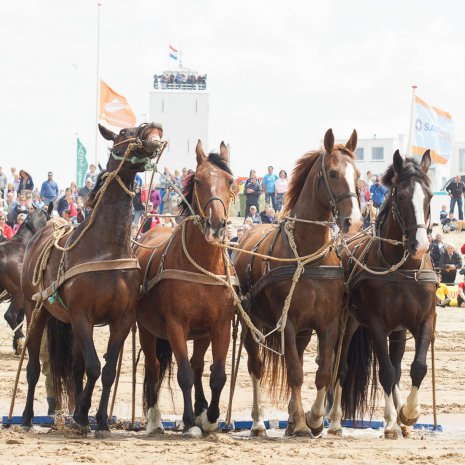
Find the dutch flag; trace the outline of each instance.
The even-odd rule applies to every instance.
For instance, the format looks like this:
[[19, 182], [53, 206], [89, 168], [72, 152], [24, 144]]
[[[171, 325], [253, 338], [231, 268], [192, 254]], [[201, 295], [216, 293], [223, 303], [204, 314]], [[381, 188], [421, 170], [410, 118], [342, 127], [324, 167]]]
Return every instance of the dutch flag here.
[[176, 60], [178, 59], [177, 52], [178, 54], [178, 50], [173, 47], [174, 46], [169, 45], [169, 57], [175, 60]]

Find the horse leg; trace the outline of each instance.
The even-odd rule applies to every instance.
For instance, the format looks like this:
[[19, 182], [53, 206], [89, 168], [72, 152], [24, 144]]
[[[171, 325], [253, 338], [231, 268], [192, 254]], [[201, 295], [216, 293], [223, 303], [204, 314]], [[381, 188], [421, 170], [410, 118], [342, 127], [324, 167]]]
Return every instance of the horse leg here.
[[216, 431], [218, 427], [219, 407], [220, 396], [226, 382], [226, 373], [225, 368], [227, 355], [229, 346], [231, 322], [228, 319], [216, 327], [211, 335], [213, 362], [211, 366], [210, 385], [212, 396], [208, 409], [201, 414], [200, 421], [201, 427], [203, 431], [208, 433]]
[[287, 378], [288, 384], [291, 390], [291, 397], [288, 406], [289, 417], [288, 422], [288, 428], [285, 434], [303, 437], [311, 436], [311, 432], [306, 423], [305, 415], [302, 403], [301, 394], [301, 388], [303, 381], [303, 368], [297, 345], [297, 335], [293, 324], [289, 321], [284, 329], [285, 341], [285, 361], [287, 373]]
[[43, 307], [35, 321], [34, 327], [28, 331], [30, 331], [30, 333], [27, 350], [28, 350], [29, 358], [27, 366], [27, 378], [28, 388], [26, 404], [23, 413], [22, 426], [28, 429], [32, 426], [32, 420], [34, 416], [33, 407], [35, 388], [40, 375], [40, 362], [39, 358], [42, 336], [49, 314]]
[[194, 383], [194, 372], [190, 364], [188, 356], [187, 339], [185, 331], [181, 324], [170, 321], [167, 325], [167, 329], [168, 339], [178, 366], [177, 380], [183, 394], [184, 405], [183, 420], [184, 426], [183, 435], [186, 437], [201, 437], [202, 433], [201, 429], [195, 425], [195, 417], [192, 404], [192, 387]]
[[344, 336], [341, 350], [340, 359], [334, 392], [334, 397], [332, 406], [329, 414], [330, 424], [328, 431], [328, 434], [338, 436], [342, 436], [342, 423], [341, 425], [342, 417], [342, 386], [344, 382], [348, 368], [347, 365], [347, 356], [349, 349], [351, 340], [359, 325], [356, 319], [350, 315], [349, 315]]
[[96, 382], [100, 375], [101, 367], [99, 359], [96, 352], [93, 340], [93, 323], [84, 319], [80, 319], [77, 321], [73, 322], [73, 332], [85, 362], [85, 372], [87, 377], [87, 381], [84, 390], [77, 396], [75, 410], [73, 417], [77, 428], [81, 434], [87, 434], [89, 422], [88, 414], [91, 404], [92, 393]]
[[204, 369], [204, 356], [210, 344], [210, 337], [195, 340], [193, 344], [193, 353], [190, 362], [192, 368], [194, 372], [194, 383], [195, 395], [194, 412], [196, 417], [199, 417], [208, 407], [208, 403], [205, 397], [202, 381], [202, 377]]
[[332, 359], [337, 338], [339, 322], [335, 319], [333, 323], [323, 330], [317, 332], [318, 336], [318, 342], [320, 363], [315, 376], [315, 383], [317, 390], [317, 395], [310, 411], [306, 413], [306, 422], [311, 430], [313, 436], [320, 435], [324, 427], [324, 421], [326, 393], [331, 381]]
[[[17, 298], [13, 296], [6, 312], [5, 311], [4, 317], [7, 322], [13, 331], [17, 326], [23, 319], [19, 319], [20, 313], [24, 316], [24, 312], [20, 312], [20, 304]], [[24, 343], [24, 335], [20, 328], [15, 331], [13, 338], [13, 347], [17, 356], [21, 353], [22, 346]], [[23, 339], [20, 343], [19, 339]]]
[[147, 415], [146, 432], [150, 435], [164, 433], [164, 428], [161, 419], [161, 414], [158, 405], [158, 388], [160, 364], [156, 356], [156, 347], [157, 339], [141, 325], [138, 325], [139, 331], [139, 336], [141, 347], [144, 353], [145, 359], [144, 390], [144, 409]]
[[398, 435], [397, 412], [394, 404], [393, 395], [393, 390], [395, 383], [395, 370], [389, 357], [386, 339], [387, 335], [385, 331], [382, 328], [375, 324], [371, 324], [368, 329], [372, 339], [375, 351], [379, 364], [379, 379], [384, 391], [385, 404], [384, 415], [386, 423], [384, 433], [386, 439], [396, 439]]
[[111, 388], [115, 379], [116, 373], [116, 367], [121, 348], [130, 330], [133, 323], [131, 312], [125, 319], [122, 318], [117, 320], [117, 323], [110, 323], [110, 336], [107, 348], [106, 362], [102, 371], [102, 393], [98, 410], [96, 415], [97, 427], [95, 434], [95, 438], [103, 438], [111, 436], [108, 424], [108, 405]]
[[253, 338], [250, 331], [247, 331], [244, 341], [244, 348], [246, 349], [248, 356], [248, 370], [251, 377], [253, 388], [253, 404], [251, 414], [253, 422], [250, 433], [250, 437], [266, 437], [266, 428], [264, 422], [264, 412], [261, 400], [261, 393], [260, 382], [263, 372], [263, 364], [259, 352], [259, 347], [257, 343]]
[[76, 409], [76, 399], [80, 396], [83, 391], [83, 385], [85, 369], [85, 361], [82, 353], [75, 338], [73, 346], [73, 369], [74, 395], [74, 399], [69, 399], [69, 403], [68, 407], [70, 412]]
[[393, 398], [395, 407], [398, 414], [397, 422], [401, 428], [403, 436], [406, 437], [410, 435], [410, 427], [402, 426], [399, 417], [399, 413], [400, 409], [403, 404], [402, 394], [400, 390], [401, 364], [405, 352], [406, 340], [406, 330], [403, 330], [392, 332], [389, 336], [389, 355], [395, 370], [395, 382], [393, 390]]
[[406, 402], [399, 410], [399, 416], [402, 423], [408, 427], [416, 423], [420, 415], [420, 408], [418, 396], [418, 391], [423, 380], [427, 372], [427, 365], [426, 360], [428, 348], [433, 337], [435, 312], [433, 311], [428, 319], [414, 335], [415, 339], [415, 356], [410, 369], [410, 375], [412, 382], [412, 386]]

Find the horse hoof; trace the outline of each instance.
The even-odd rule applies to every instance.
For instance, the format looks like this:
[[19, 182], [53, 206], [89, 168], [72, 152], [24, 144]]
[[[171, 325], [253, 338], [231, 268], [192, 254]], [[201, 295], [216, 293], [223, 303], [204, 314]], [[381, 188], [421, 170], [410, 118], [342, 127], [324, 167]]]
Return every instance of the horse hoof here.
[[16, 355], [20, 355], [24, 346], [25, 340], [25, 338], [20, 338], [17, 340], [17, 344]]
[[313, 429], [314, 428], [310, 428], [312, 434], [314, 438], [319, 437], [320, 437], [322, 433], [324, 428], [324, 424], [322, 423], [320, 427]]
[[206, 410], [204, 410], [197, 418], [196, 422], [196, 426], [200, 427], [202, 431], [208, 434], [217, 431], [218, 427], [218, 422], [212, 423], [209, 421]]
[[386, 430], [384, 433], [385, 439], [396, 439], [398, 438], [398, 434], [396, 430]]
[[193, 427], [192, 427], [188, 430], [184, 432], [183, 433], [183, 437], [188, 438], [194, 438], [192, 439], [202, 438], [202, 431], [199, 427], [195, 426]]
[[294, 434], [295, 428], [294, 423], [288, 422], [284, 435], [286, 437], [292, 437]]
[[148, 429], [147, 427], [146, 431], [147, 435], [152, 436], [165, 434], [165, 431], [163, 427], [156, 427], [154, 428]]
[[312, 433], [310, 429], [304, 429], [302, 430], [295, 430], [293, 434], [294, 437], [303, 438], [311, 438], [313, 437]]
[[419, 417], [419, 415], [415, 418], [408, 418], [403, 414], [404, 405], [399, 411], [398, 415], [400, 422], [406, 426], [412, 426], [418, 421]]
[[342, 429], [340, 428], [335, 428], [333, 429], [329, 428], [327, 434], [328, 432], [328, 435], [336, 437], [342, 437]]
[[69, 425], [68, 424], [69, 429], [72, 433], [82, 437], [86, 437], [89, 432], [91, 432], [89, 425], [81, 425], [74, 420], [73, 419]]
[[31, 425], [21, 425], [21, 427], [24, 431], [25, 432], [30, 432], [32, 430], [33, 432], [33, 426]]
[[95, 439], [106, 439], [111, 437], [111, 431], [109, 430], [96, 430], [94, 434]]
[[404, 438], [409, 438], [413, 437], [413, 432], [411, 427], [407, 426], [401, 425], [401, 429], [402, 435]]
[[250, 432], [250, 437], [262, 438], [267, 437], [266, 429], [261, 429], [257, 428], [255, 429], [251, 429]]

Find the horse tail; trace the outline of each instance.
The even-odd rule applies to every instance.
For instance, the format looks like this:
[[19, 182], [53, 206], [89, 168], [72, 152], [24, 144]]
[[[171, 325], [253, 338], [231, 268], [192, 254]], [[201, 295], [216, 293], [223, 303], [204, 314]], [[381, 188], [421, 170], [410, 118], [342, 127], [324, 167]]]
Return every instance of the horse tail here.
[[169, 340], [157, 338], [156, 341], [156, 354], [159, 364], [159, 371], [157, 383], [155, 387], [149, 385], [147, 376], [144, 377], [143, 396], [143, 410], [146, 414], [149, 406], [153, 404], [158, 398], [161, 387], [166, 374], [168, 374], [168, 386], [172, 397], [171, 379], [172, 381], [173, 371], [172, 369], [173, 365], [172, 350]]
[[[372, 342], [366, 327], [360, 326], [354, 334], [350, 342], [347, 359], [346, 375], [342, 383], [342, 401], [343, 417], [349, 419], [362, 419], [367, 412], [371, 419], [375, 407], [377, 384], [377, 361], [374, 351]], [[371, 381], [371, 391], [369, 387]]]
[[287, 373], [284, 356], [280, 355], [283, 348], [281, 344], [281, 332], [276, 331], [267, 337], [266, 344], [267, 347], [260, 346], [259, 355], [262, 359], [263, 363], [263, 375], [261, 379], [261, 384], [266, 384], [270, 397], [275, 401], [281, 401], [289, 394], [289, 387], [287, 379]]
[[50, 369], [55, 391], [55, 396], [58, 401], [63, 400], [63, 395], [74, 402], [73, 364], [73, 345], [74, 341], [71, 324], [63, 323], [51, 315], [47, 322], [47, 338]]

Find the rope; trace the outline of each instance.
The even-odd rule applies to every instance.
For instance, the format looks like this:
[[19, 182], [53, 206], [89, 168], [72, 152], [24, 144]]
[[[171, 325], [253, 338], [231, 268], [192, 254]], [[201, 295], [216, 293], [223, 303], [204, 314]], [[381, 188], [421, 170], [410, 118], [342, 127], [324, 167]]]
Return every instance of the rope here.
[[74, 242], [69, 247], [61, 247], [56, 239], [54, 245], [58, 250], [65, 252], [69, 251], [76, 247], [83, 237], [93, 224], [97, 211], [106, 191], [113, 180], [116, 179], [125, 192], [132, 197], [133, 193], [124, 185], [124, 183], [118, 175], [126, 160], [134, 149], [142, 147], [142, 143], [138, 142], [139, 143], [130, 143], [127, 148], [116, 170], [109, 173], [105, 173], [101, 178], [106, 180], [96, 195], [97, 201], [92, 211], [89, 221]]
[[[195, 261], [188, 252], [186, 242], [186, 228], [187, 220], [194, 220], [194, 217], [188, 217], [182, 224], [182, 243], [183, 251], [189, 261], [197, 270], [221, 283], [230, 290], [237, 309], [243, 321], [250, 330], [257, 342], [265, 342], [265, 336], [261, 332], [261, 331], [254, 326], [250, 318], [243, 308], [241, 301], [231, 283], [217, 275], [207, 270], [195, 262]], [[229, 263], [229, 256], [226, 263]]]

